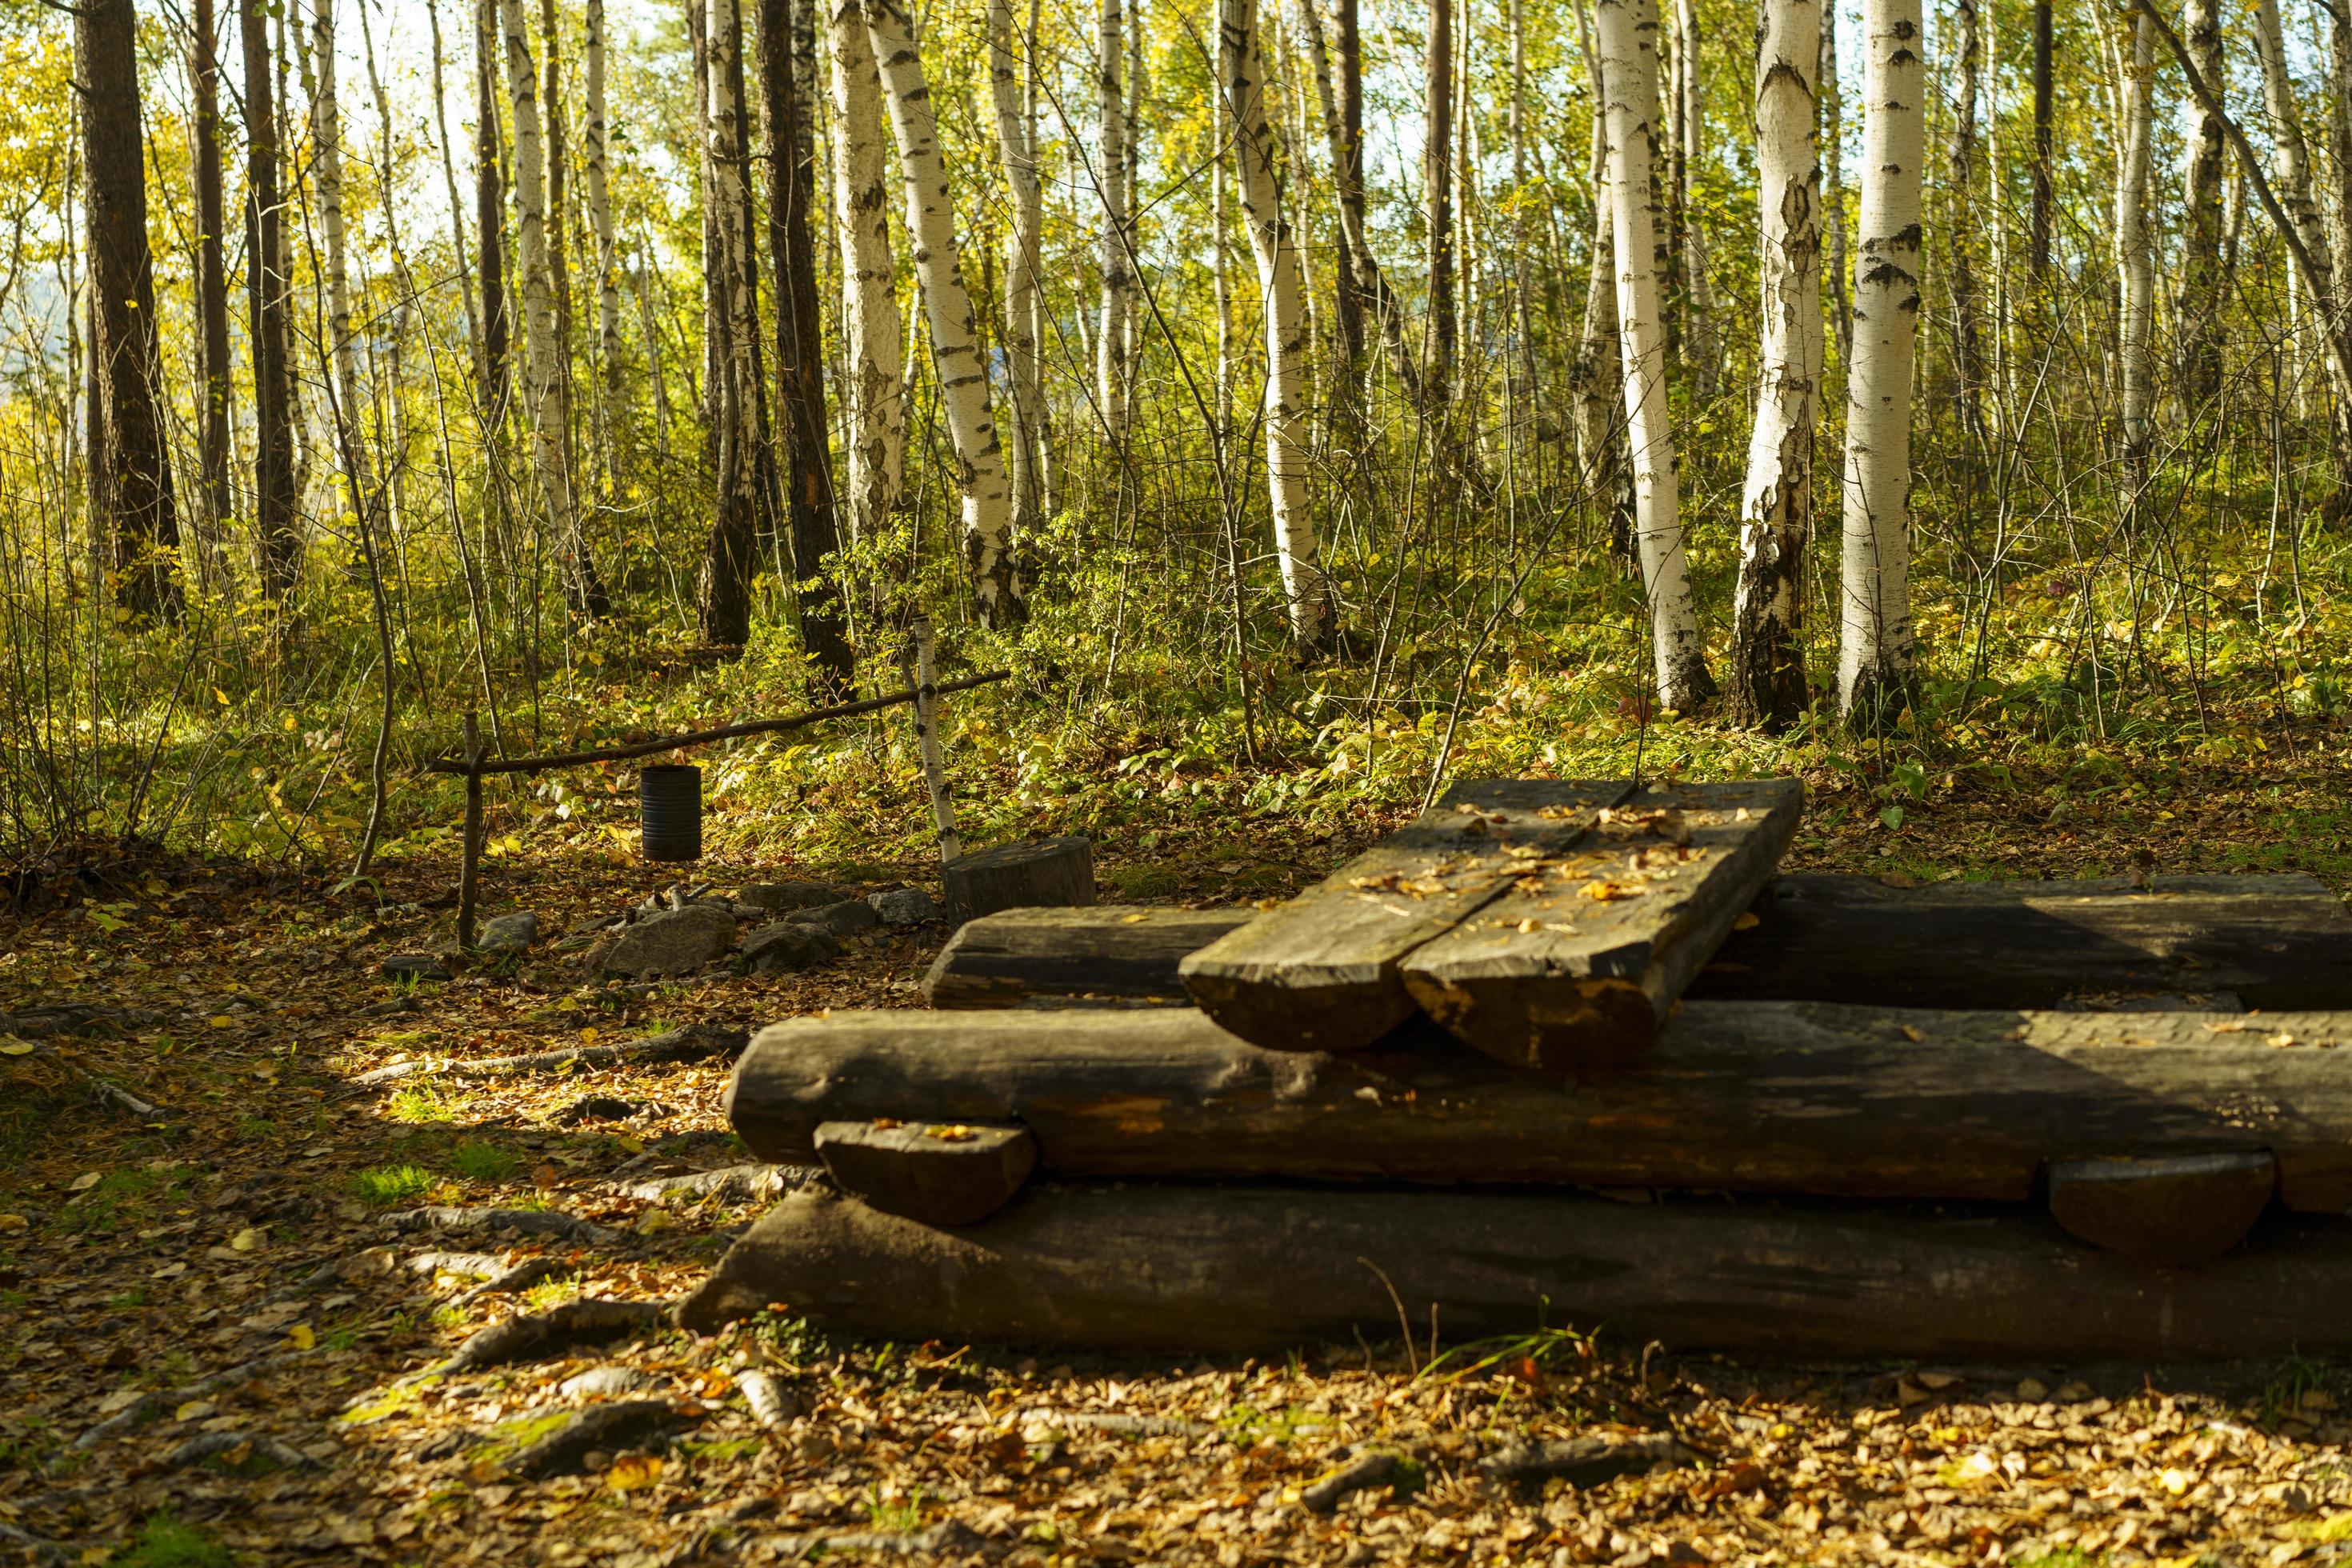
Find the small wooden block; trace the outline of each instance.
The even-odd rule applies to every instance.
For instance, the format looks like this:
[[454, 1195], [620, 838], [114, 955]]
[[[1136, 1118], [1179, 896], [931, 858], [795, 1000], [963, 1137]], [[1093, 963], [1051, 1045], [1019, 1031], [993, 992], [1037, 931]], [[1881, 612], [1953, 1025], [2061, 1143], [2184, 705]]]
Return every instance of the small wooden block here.
[[1025, 908], [1006, 910], [965, 923], [939, 953], [922, 984], [927, 1003], [938, 1009], [1007, 1008], [1081, 998], [1091, 1001], [1182, 1001], [1176, 973], [1181, 959], [1247, 922], [1255, 911], [1113, 905], [1085, 909]]
[[2049, 1203], [2053, 1216], [2069, 1233], [2103, 1248], [2144, 1261], [2170, 1267], [2207, 1263], [2225, 1254], [2244, 1237], [2270, 1202], [2278, 1183], [2276, 1160], [2267, 1152], [2209, 1153], [2153, 1158], [2100, 1158], [2052, 1163], [2048, 1169]]
[[1802, 784], [1792, 778], [1742, 783], [1670, 785], [1646, 791], [1607, 814], [1600, 829], [1570, 853], [1530, 861], [1505, 893], [1411, 955], [1401, 966], [1403, 985], [1432, 1017], [1468, 1044], [1509, 1065], [1556, 1073], [1624, 1064], [1646, 1052], [1661, 1021], [1769, 878], [1797, 827], [1802, 806]]
[[1097, 901], [1089, 839], [1080, 835], [1007, 843], [962, 856], [942, 867], [943, 892], [951, 918], [967, 921], [1018, 906], [1090, 907]]
[[970, 1226], [992, 1215], [1019, 1192], [1037, 1163], [1035, 1137], [1025, 1127], [879, 1120], [827, 1121], [815, 1129], [814, 1146], [836, 1184], [881, 1211], [937, 1226]]
[[1524, 864], [1567, 852], [1591, 830], [1601, 809], [1627, 794], [1622, 783], [1480, 779], [1455, 784], [1435, 809], [1288, 901], [1186, 958], [1178, 971], [1191, 997], [1217, 1025], [1268, 1050], [1348, 1051], [1370, 1046], [1414, 1015], [1418, 1007], [1400, 975], [1402, 961], [1497, 896]]

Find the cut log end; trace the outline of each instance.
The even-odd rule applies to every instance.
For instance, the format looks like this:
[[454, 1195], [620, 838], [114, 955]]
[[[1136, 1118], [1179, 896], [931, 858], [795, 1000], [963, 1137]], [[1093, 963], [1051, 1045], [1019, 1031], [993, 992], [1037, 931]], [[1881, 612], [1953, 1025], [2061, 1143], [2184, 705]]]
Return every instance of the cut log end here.
[[877, 1121], [839, 1121], [817, 1127], [814, 1146], [835, 1183], [876, 1209], [933, 1226], [953, 1226], [975, 1224], [1002, 1208], [1024, 1186], [1038, 1160], [1034, 1136], [1025, 1127]]
[[1536, 990], [1518, 976], [1447, 981], [1408, 969], [1405, 978], [1412, 995], [1431, 1016], [1455, 1037], [1506, 1065], [1556, 1075], [1632, 1065], [1648, 1052], [1664, 1015], [1658, 1002], [1641, 984], [1619, 977], [1558, 983]]
[[1089, 840], [1080, 835], [1001, 845], [949, 860], [942, 869], [943, 889], [951, 918], [966, 921], [1009, 909], [1026, 907], [1090, 907], [1096, 902], [1093, 865]]
[[1276, 985], [1217, 972], [1213, 959], [1196, 966], [1189, 958], [1181, 968], [1183, 983], [1203, 1014], [1230, 1033], [1266, 1050], [1349, 1052], [1369, 1047], [1416, 1016], [1419, 1007], [1392, 968], [1348, 980], [1320, 974], [1303, 984], [1296, 973]]
[[2158, 1158], [2104, 1158], [2055, 1162], [2047, 1170], [2051, 1214], [2069, 1233], [2103, 1248], [2144, 1262], [2181, 1268], [2209, 1263], [2231, 1250], [2246, 1237], [2271, 1201], [2277, 1186], [2277, 1162], [2268, 1152], [2189, 1154]]

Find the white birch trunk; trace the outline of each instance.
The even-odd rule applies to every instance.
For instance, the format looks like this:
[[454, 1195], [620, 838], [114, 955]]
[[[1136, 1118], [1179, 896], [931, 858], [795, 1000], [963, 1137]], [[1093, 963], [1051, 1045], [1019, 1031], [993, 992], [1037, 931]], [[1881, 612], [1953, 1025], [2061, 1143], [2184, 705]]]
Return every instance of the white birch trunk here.
[[2154, 241], [2147, 210], [2148, 181], [2153, 129], [2154, 27], [2145, 15], [2137, 15], [2124, 65], [2125, 132], [2118, 175], [2115, 223], [2121, 304], [2118, 336], [2121, 395], [2121, 448], [2134, 500], [2147, 464], [2152, 408], [2151, 346], [2155, 285]]
[[961, 271], [947, 174], [924, 71], [902, 0], [864, 0], [869, 40], [883, 81], [899, 154], [908, 228], [940, 391], [940, 401], [960, 464], [964, 549], [982, 618], [990, 626], [1009, 626], [1024, 617], [1024, 586], [1016, 571], [1003, 458], [990, 405], [987, 368], [981, 357], [971, 299]]
[[704, 91], [709, 108], [704, 154], [709, 276], [720, 342], [709, 402], [718, 414], [716, 512], [702, 569], [701, 595], [705, 639], [719, 646], [748, 640], [751, 585], [754, 578], [761, 481], [756, 414], [761, 395], [753, 343], [759, 331], [748, 247], [744, 118], [739, 82], [742, 26], [738, 0], [709, 0], [706, 16]]
[[1853, 291], [1853, 345], [1849, 374], [1841, 596], [1840, 710], [1849, 720], [1872, 727], [1892, 724], [1906, 706], [1913, 665], [1913, 637], [1908, 595], [1911, 395], [1918, 316], [1926, 83], [1919, 0], [1864, 0], [1864, 162]]
[[1762, 302], [1760, 384], [1748, 460], [1727, 708], [1731, 721], [1754, 726], [1787, 724], [1797, 717], [1807, 699], [1801, 649], [1797, 641], [1803, 552], [1812, 524], [1812, 470], [1824, 338], [1820, 296], [1820, 170], [1814, 81], [1821, 52], [1818, 0], [1767, 0], [1762, 9], [1755, 75]]
[[1706, 266], [1706, 226], [1700, 220], [1696, 201], [1706, 144], [1704, 82], [1696, 0], [1675, 0], [1675, 85], [1681, 96], [1678, 121], [1682, 140], [1677, 163], [1682, 184], [1678, 205], [1683, 215], [1682, 254], [1685, 301], [1682, 351], [1694, 398], [1703, 403], [1714, 397], [1722, 360]]
[[886, 531], [900, 489], [904, 459], [903, 327], [897, 297], [888, 220], [890, 188], [880, 88], [860, 0], [839, 0], [829, 23], [830, 89], [834, 132], [833, 175], [843, 270], [842, 328], [847, 360], [844, 389], [852, 539], [871, 542]]
[[1283, 214], [1277, 174], [1279, 151], [1265, 104], [1265, 67], [1259, 45], [1255, 0], [1219, 0], [1219, 74], [1233, 136], [1238, 184], [1261, 284], [1266, 353], [1265, 415], [1268, 481], [1276, 545], [1295, 646], [1303, 658], [1328, 652], [1336, 641], [1334, 616], [1307, 500], [1305, 333], [1300, 264], [1290, 226]]
[[581, 536], [567, 463], [557, 333], [546, 222], [545, 151], [537, 100], [536, 75], [522, 0], [501, 0], [500, 11], [511, 111], [518, 249], [530, 393], [533, 468], [541, 490], [549, 530], [563, 565], [567, 592], [575, 611], [602, 614], [604, 601]]
[[1005, 349], [1013, 418], [1010, 468], [1015, 536], [1024, 536], [1037, 526], [1042, 508], [1041, 456], [1044, 423], [1042, 384], [1035, 331], [1043, 198], [1037, 175], [1035, 145], [1013, 46], [1012, 0], [989, 0], [988, 15], [992, 94], [996, 115], [999, 152], [1012, 199], [1012, 225], [1007, 239], [1004, 290]]
[[1597, 8], [1622, 376], [1634, 489], [1636, 549], [1651, 616], [1657, 700], [1665, 707], [1685, 711], [1715, 694], [1696, 620], [1679, 516], [1676, 459], [1667, 409], [1664, 337], [1654, 205], [1652, 123], [1658, 103], [1657, 0], [1601, 0]]
[[583, 175], [594, 247], [599, 312], [599, 356], [608, 397], [617, 393], [619, 384], [619, 297], [609, 189], [606, 74], [606, 34], [604, 0], [586, 0], [584, 41], [585, 107], [583, 150]]
[[326, 275], [330, 342], [337, 401], [337, 438], [354, 460], [360, 454], [357, 351], [352, 332], [346, 218], [343, 201], [343, 154], [336, 71], [334, 0], [316, 0], [312, 37], [317, 59], [311, 109], [315, 185], [318, 194]]
[[[2263, 74], [2264, 100], [2271, 130], [2271, 176], [2279, 204], [2285, 211], [2311, 262], [2321, 297], [2301, 301], [2304, 308], [2293, 313], [2297, 355], [2306, 368], [2315, 355], [2312, 315], [2324, 319], [2332, 309], [2335, 289], [2329, 239], [2315, 199], [2308, 149], [2303, 133], [2285, 49], [2277, 0], [2258, 0], [2255, 11], [2257, 53]], [[2291, 285], [2302, 281], [2290, 268]], [[2308, 378], [2298, 374], [2299, 385]]]
[[1127, 109], [1122, 83], [1125, 34], [1121, 0], [1103, 0], [1099, 11], [1097, 72], [1098, 141], [1097, 178], [1103, 211], [1100, 253], [1101, 289], [1097, 345], [1097, 396], [1108, 437], [1116, 447], [1126, 439], [1129, 416], [1127, 325], [1132, 275], [1128, 250], [1128, 144]]

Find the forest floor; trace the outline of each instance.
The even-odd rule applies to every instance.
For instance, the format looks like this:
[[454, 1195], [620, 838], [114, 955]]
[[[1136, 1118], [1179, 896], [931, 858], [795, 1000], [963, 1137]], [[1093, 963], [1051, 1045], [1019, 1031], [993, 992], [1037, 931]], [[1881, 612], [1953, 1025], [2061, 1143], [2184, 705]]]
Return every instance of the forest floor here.
[[[815, 1555], [1013, 1563], [1945, 1563], [2331, 1562], [2352, 1556], [2352, 1376], [2325, 1363], [2198, 1368], [1735, 1364], [1559, 1331], [1505, 1345], [1339, 1348], [1275, 1361], [1036, 1360], [961, 1346], [835, 1344], [779, 1317], [699, 1340], [656, 1324], [412, 1382], [487, 1324], [577, 1298], [662, 1303], [694, 1285], [768, 1194], [647, 1194], [646, 1183], [744, 1161], [720, 1114], [726, 1058], [471, 1079], [438, 1070], [361, 1084], [366, 1071], [632, 1039], [695, 1023], [757, 1024], [824, 1007], [909, 1005], [944, 925], [868, 931], [820, 968], [771, 979], [713, 967], [651, 986], [593, 983], [557, 938], [674, 882], [675, 873], [559, 847], [526, 841], [489, 873], [486, 913], [536, 910], [545, 939], [521, 960], [459, 968], [448, 983], [385, 980], [382, 961], [447, 940], [451, 867], [433, 858], [394, 864], [376, 887], [164, 858], [97, 863], [1, 927], [0, 1142], [0, 1559], [192, 1568], [235, 1563], [755, 1563]], [[2307, 868], [2347, 889], [2346, 804], [2323, 765], [2173, 773], [2152, 794], [2058, 808], [2028, 789], [1927, 791], [1903, 834], [1867, 807], [1808, 829], [1790, 864], [1921, 876]], [[1152, 849], [1158, 897], [1202, 904], [1278, 894], [1313, 879], [1384, 825], [1370, 814], [1344, 833], [1212, 820]], [[1687, 1451], [1656, 1472], [1519, 1490], [1482, 1477], [1476, 1461], [1512, 1441], [1673, 1433]], [[536, 1448], [575, 1408], [655, 1401], [676, 1442]], [[1300, 1500], [1345, 1445], [1391, 1442], [1410, 1462], [1324, 1513]], [[740, 862], [697, 868], [719, 888], [792, 876], [881, 884], [921, 868]], [[400, 1228], [429, 1205], [506, 1212], [571, 1234]], [[780, 1384], [781, 1421], [755, 1418], [735, 1374], [764, 1366]], [[520, 1293], [477, 1291], [479, 1269], [546, 1260]], [[1114, 891], [1146, 858], [1104, 839], [1101, 868]], [[159, 1115], [91, 1099], [90, 1074], [155, 1103]], [[93, 1009], [70, 1034], [32, 1010], [68, 1003]]]

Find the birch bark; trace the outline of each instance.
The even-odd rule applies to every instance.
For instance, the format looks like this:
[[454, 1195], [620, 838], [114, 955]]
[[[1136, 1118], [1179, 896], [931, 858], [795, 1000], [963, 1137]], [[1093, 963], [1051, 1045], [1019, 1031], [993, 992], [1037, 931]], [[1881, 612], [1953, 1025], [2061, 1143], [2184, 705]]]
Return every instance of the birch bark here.
[[1124, 444], [1128, 429], [1127, 301], [1133, 281], [1128, 252], [1128, 145], [1127, 108], [1123, 86], [1125, 29], [1121, 0], [1103, 0], [1098, 12], [1097, 99], [1098, 139], [1097, 177], [1103, 211], [1099, 262], [1101, 276], [1099, 323], [1097, 339], [1097, 394], [1108, 438], [1116, 449]]
[[1849, 372], [1841, 595], [1840, 713], [1868, 729], [1892, 724], [1907, 704], [1915, 652], [1908, 597], [1911, 394], [1918, 310], [1925, 81], [1919, 0], [1865, 0], [1864, 165], [1853, 289], [1853, 356]]
[[842, 325], [847, 361], [844, 389], [852, 539], [871, 542], [886, 531], [901, 484], [904, 447], [902, 323], [897, 298], [888, 221], [889, 186], [880, 86], [859, 0], [838, 0], [829, 23], [830, 88], [834, 129], [834, 195], [841, 244], [843, 277]]
[[1734, 723], [1755, 727], [1786, 725], [1801, 712], [1807, 696], [1801, 651], [1798, 643], [1802, 555], [1812, 524], [1812, 470], [1824, 338], [1820, 297], [1820, 170], [1813, 77], [1820, 60], [1820, 4], [1815, 0], [1766, 0], [1760, 23], [1755, 77], [1762, 294], [1761, 379], [1748, 460], [1726, 715]]
[[[2221, 259], [2226, 158], [2224, 131], [2218, 117], [2207, 113], [2192, 95], [2184, 109], [2183, 228], [2179, 286], [2175, 303], [2183, 403], [2193, 413], [2210, 401], [2220, 391], [2219, 305], [2224, 290]], [[2187, 0], [2183, 12], [2184, 31], [2201, 76], [2217, 92], [2223, 90], [2225, 73], [2223, 38], [2217, 0]]]
[[1667, 410], [1664, 338], [1654, 191], [1653, 123], [1658, 103], [1658, 16], [1655, 0], [1601, 0], [1596, 9], [1608, 145], [1607, 153], [1622, 367], [1635, 498], [1637, 553], [1651, 616], [1656, 696], [1663, 706], [1685, 711], [1714, 695], [1715, 685], [1706, 665], [1689, 584], [1679, 512], [1676, 460]]
[[589, 209], [597, 277], [599, 355], [606, 400], [618, 396], [620, 381], [619, 298], [609, 186], [605, 0], [587, 0], [584, 16], [585, 120], [583, 135], [583, 180]]
[[2122, 386], [2120, 447], [2133, 503], [2145, 481], [2150, 447], [2152, 403], [2151, 349], [2154, 300], [2154, 245], [2147, 206], [2153, 123], [2154, 33], [2145, 16], [2135, 16], [2130, 40], [2123, 55], [2125, 128], [2117, 182], [2115, 226], [2121, 301], [2118, 331], [2118, 353]]
[[1009, 467], [1013, 500], [1012, 525], [1015, 537], [1026, 537], [1038, 527], [1042, 512], [1041, 463], [1045, 418], [1041, 368], [1035, 334], [1043, 197], [1037, 174], [1034, 127], [1028, 115], [1013, 41], [1012, 0], [989, 0], [987, 17], [991, 84], [1000, 156], [1011, 197], [1012, 221], [1006, 245], [1004, 300], [1004, 347], [1013, 422]]
[[1302, 659], [1328, 653], [1337, 641], [1334, 616], [1307, 494], [1305, 332], [1300, 266], [1291, 230], [1283, 212], [1278, 179], [1279, 148], [1265, 108], [1265, 83], [1255, 0], [1221, 0], [1219, 73], [1233, 135], [1238, 185], [1260, 279], [1265, 337], [1266, 370], [1264, 405], [1267, 471], [1275, 538], [1294, 645]]
[[761, 395], [753, 345], [759, 330], [751, 284], [740, 64], [741, 21], [737, 0], [709, 0], [703, 53], [709, 112], [703, 163], [709, 219], [706, 237], [719, 341], [719, 359], [712, 368], [711, 405], [717, 412], [717, 486], [713, 522], [698, 576], [703, 637], [712, 646], [739, 647], [748, 639], [761, 488], [761, 456], [754, 415]]
[[940, 390], [940, 403], [959, 460], [964, 550], [982, 618], [992, 627], [1010, 626], [1025, 617], [1025, 584], [1016, 566], [1003, 458], [990, 404], [986, 365], [981, 357], [971, 299], [961, 270], [953, 215], [933, 107], [904, 0], [863, 0], [869, 40], [882, 79], [899, 155], [906, 218]]

